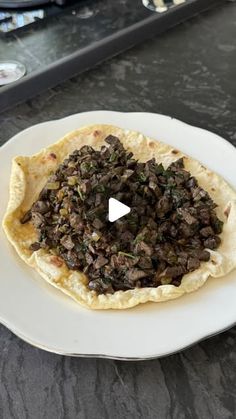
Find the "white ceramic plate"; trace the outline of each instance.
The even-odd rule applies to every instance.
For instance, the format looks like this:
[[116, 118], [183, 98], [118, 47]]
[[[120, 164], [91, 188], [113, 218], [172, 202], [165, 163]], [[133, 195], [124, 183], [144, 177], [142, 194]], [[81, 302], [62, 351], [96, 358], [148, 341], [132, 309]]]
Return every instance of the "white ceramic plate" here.
[[[180, 350], [202, 339], [232, 326], [236, 320], [236, 276], [235, 272], [222, 278], [209, 280], [200, 290], [173, 301], [162, 303], [150, 303], [123, 311], [91, 311], [81, 307], [68, 297], [49, 285], [36, 273], [21, 261], [6, 239], [1, 229], [0, 244], [0, 321], [15, 333], [29, 343], [49, 351], [68, 355], [89, 356], [130, 359], [146, 359], [163, 356]], [[38, 124], [16, 135], [0, 149], [1, 187], [0, 215], [2, 219], [8, 199], [8, 189], [11, 160], [14, 155], [29, 155], [54, 142], [68, 132], [85, 125], [96, 123], [106, 123], [140, 131], [149, 136], [166, 142], [190, 155], [221, 175], [236, 188], [236, 149], [226, 141], [214, 134], [162, 115], [143, 113], [124, 113], [104, 111], [95, 111], [70, 116], [64, 119]]]

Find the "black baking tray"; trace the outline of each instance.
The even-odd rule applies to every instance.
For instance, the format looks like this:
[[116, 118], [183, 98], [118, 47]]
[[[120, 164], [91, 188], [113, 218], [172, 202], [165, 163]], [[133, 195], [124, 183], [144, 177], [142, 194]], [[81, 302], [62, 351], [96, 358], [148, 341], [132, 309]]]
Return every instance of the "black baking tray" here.
[[[109, 27], [109, 18], [105, 22], [111, 30], [108, 36], [100, 31], [101, 36], [94, 40], [89, 44], [77, 49], [73, 52], [51, 61], [50, 63], [28, 72], [23, 78], [9, 85], [0, 87], [0, 112], [21, 102], [31, 98], [49, 88], [53, 87], [70, 78], [92, 67], [106, 59], [115, 55], [141, 42], [157, 35], [195, 15], [200, 12], [215, 6], [224, 1], [216, 0], [190, 0], [186, 3], [184, 3], [170, 9], [164, 13], [160, 13], [152, 12], [143, 7], [141, 14], [136, 22], [129, 24], [129, 21], [126, 26], [117, 28], [112, 21]], [[115, 28], [112, 32], [112, 23]], [[36, 42], [35, 48], [37, 49], [37, 37]], [[122, 6], [119, 11], [122, 13]], [[93, 22], [96, 22], [96, 15]], [[30, 32], [27, 36], [31, 36]]]

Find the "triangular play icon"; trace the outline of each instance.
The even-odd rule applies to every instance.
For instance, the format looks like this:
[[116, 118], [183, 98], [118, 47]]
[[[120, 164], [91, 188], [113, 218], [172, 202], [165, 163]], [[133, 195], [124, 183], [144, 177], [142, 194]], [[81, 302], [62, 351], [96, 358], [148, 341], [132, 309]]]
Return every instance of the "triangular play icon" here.
[[130, 212], [132, 210], [128, 206], [122, 203], [116, 199], [115, 198], [111, 198], [109, 199], [108, 208], [108, 218], [110, 222], [113, 222], [119, 219]]

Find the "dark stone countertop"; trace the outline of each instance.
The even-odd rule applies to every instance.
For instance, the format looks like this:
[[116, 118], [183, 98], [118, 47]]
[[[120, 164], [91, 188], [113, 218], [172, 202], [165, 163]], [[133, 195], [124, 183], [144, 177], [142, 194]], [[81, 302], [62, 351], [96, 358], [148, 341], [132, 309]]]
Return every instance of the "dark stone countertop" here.
[[118, 0], [113, 4], [108, 0], [74, 0], [69, 6], [64, 9], [62, 13], [55, 16], [51, 16], [41, 22], [37, 25], [30, 25], [22, 30], [9, 33], [7, 36], [0, 36], [0, 60], [17, 60], [25, 65], [28, 74], [38, 70], [43, 70], [47, 66], [75, 52], [89, 47], [94, 43], [116, 32], [136, 23], [152, 14], [149, 10], [143, 7], [141, 1], [135, 6], [136, 0]]
[[[136, 362], [71, 358], [48, 353], [32, 347], [19, 339], [2, 326], [0, 330], [0, 417], [4, 419], [14, 418], [55, 419], [63, 418], [96, 419], [115, 418], [176, 419], [234, 419], [236, 410], [236, 328], [211, 338], [177, 354], [159, 360]], [[28, 126], [39, 122], [62, 117], [76, 112], [98, 109], [107, 109], [125, 111], [143, 111], [163, 113], [218, 133], [236, 145], [236, 86], [235, 82], [236, 66], [236, 4], [230, 1], [218, 10], [212, 10], [181, 25], [154, 40], [145, 43], [45, 93], [38, 97], [0, 115], [1, 143]]]

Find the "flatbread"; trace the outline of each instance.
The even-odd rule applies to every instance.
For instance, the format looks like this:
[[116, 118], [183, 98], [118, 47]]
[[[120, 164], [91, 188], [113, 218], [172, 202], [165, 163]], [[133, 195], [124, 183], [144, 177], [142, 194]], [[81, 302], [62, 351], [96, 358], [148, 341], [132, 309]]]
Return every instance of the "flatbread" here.
[[[13, 161], [10, 182], [10, 197], [6, 213], [3, 222], [3, 227], [8, 238], [20, 257], [30, 266], [36, 270], [45, 280], [71, 297], [84, 306], [93, 309], [126, 309], [148, 301], [159, 302], [177, 298], [185, 294], [196, 290], [204, 284], [209, 277], [222, 277], [236, 267], [236, 192], [217, 174], [212, 172], [195, 160], [166, 144], [146, 137], [140, 133], [126, 130], [110, 125], [95, 125], [82, 128], [68, 134], [56, 143], [29, 157], [23, 156], [16, 157]], [[178, 158], [183, 157], [186, 170], [196, 177], [200, 186], [206, 190], [218, 205], [216, 210], [218, 217], [225, 223], [221, 236], [222, 242], [219, 248], [215, 251], [210, 250], [211, 257], [209, 262], [203, 262], [199, 269], [185, 275], [179, 287], [172, 285], [163, 285], [156, 288], [140, 288], [124, 291], [118, 291], [113, 294], [107, 294], [97, 295], [96, 291], [91, 291], [86, 287], [87, 279], [83, 272], [69, 270], [62, 260], [43, 249], [33, 252], [29, 248], [30, 244], [37, 240], [37, 231], [30, 222], [22, 225], [20, 220], [26, 211], [30, 209], [50, 175], [65, 158], [76, 149], [86, 145], [99, 149], [108, 135], [113, 135], [118, 137], [126, 149], [133, 152], [136, 159], [146, 161], [154, 157], [166, 167]]]

